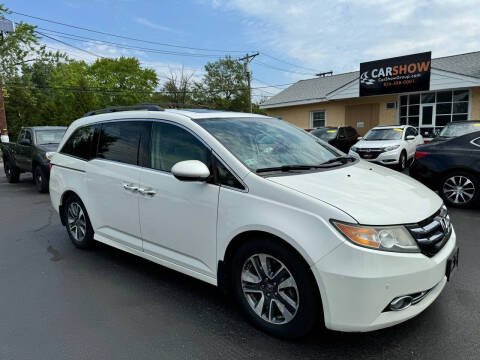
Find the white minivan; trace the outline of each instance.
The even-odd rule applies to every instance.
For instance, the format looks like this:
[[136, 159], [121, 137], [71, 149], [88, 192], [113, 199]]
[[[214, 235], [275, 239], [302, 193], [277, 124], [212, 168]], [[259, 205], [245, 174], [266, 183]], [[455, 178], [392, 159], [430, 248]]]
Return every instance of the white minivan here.
[[438, 196], [420, 183], [403, 174], [346, 155], [304, 131], [278, 119], [251, 114], [202, 110], [164, 110], [153, 105], [141, 110], [110, 108], [87, 114], [69, 127], [57, 153], [51, 156], [50, 196], [75, 247], [86, 248], [99, 241], [231, 291], [248, 319], [256, 326], [273, 335], [292, 339], [306, 334], [320, 318], [328, 329], [344, 331], [368, 331], [387, 327], [414, 317], [430, 305], [441, 293], [458, 261], [456, 238], [447, 210]]

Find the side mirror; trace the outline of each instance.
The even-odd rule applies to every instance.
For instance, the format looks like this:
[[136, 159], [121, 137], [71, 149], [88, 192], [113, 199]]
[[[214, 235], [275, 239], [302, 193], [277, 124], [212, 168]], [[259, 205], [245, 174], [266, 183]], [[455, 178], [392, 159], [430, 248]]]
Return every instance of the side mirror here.
[[415, 136], [412, 135], [408, 135], [406, 138], [406, 140], [415, 140]]
[[26, 146], [30, 146], [31, 145], [31, 141], [28, 139], [23, 139], [20, 141], [20, 145]]
[[358, 141], [363, 139], [364, 138], [360, 136], [358, 137], [357, 138]]
[[197, 160], [187, 160], [176, 163], [172, 168], [171, 171], [174, 176], [179, 180], [184, 181], [206, 181], [210, 174], [208, 167], [202, 162]]

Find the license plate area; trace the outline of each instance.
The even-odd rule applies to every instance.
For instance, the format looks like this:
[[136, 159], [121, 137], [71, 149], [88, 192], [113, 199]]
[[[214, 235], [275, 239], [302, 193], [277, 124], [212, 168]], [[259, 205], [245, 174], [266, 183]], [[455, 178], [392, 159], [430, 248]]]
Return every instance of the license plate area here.
[[451, 277], [458, 267], [459, 261], [459, 248], [457, 248], [452, 254], [447, 261], [446, 268], [446, 276], [448, 281], [450, 281]]

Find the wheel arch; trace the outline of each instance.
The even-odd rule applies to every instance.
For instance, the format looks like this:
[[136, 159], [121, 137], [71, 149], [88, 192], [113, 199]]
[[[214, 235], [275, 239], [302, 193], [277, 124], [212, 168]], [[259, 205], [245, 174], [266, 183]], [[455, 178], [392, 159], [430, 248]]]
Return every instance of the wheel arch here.
[[62, 225], [65, 226], [66, 226], [66, 222], [64, 209], [64, 205], [65, 201], [69, 196], [74, 195], [78, 197], [82, 202], [84, 204], [85, 204], [79, 195], [74, 191], [70, 189], [65, 191], [64, 191], [60, 198], [59, 209], [59, 213]]
[[[218, 261], [217, 274], [217, 280], [218, 286], [223, 293], [229, 293], [231, 289], [231, 285], [230, 280], [232, 260], [235, 253], [241, 245], [248, 241], [252, 241], [257, 238], [266, 238], [280, 243], [291, 251], [303, 261], [311, 276], [312, 281], [317, 284], [315, 277], [309, 264], [309, 260], [298, 250], [292, 244], [281, 237], [270, 232], [262, 230], [247, 230], [236, 235], [231, 239], [226, 248], [222, 258]], [[316, 286], [319, 298], [321, 298], [318, 285]]]

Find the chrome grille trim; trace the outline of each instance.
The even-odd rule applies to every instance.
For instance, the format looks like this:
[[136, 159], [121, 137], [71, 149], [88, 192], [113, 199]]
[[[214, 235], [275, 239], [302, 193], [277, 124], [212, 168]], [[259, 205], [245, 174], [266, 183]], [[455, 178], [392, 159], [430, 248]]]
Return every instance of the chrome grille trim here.
[[406, 226], [410, 233], [416, 241], [422, 253], [428, 257], [432, 257], [441, 250], [450, 237], [452, 230], [449, 213], [444, 205], [435, 214], [424, 220], [416, 224], [408, 225]]

